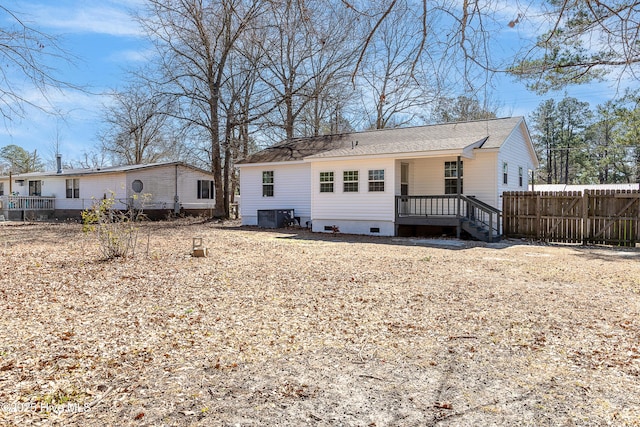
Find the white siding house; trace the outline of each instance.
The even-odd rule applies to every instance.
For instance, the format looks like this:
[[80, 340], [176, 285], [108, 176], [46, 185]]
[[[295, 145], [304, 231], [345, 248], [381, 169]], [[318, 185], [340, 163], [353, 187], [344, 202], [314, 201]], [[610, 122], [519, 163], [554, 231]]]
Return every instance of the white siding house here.
[[[456, 227], [459, 232], [468, 229], [472, 235], [484, 225], [490, 237], [500, 234], [499, 210], [502, 206], [501, 194], [505, 191], [527, 190], [529, 171], [539, 166], [525, 121], [522, 117], [509, 118], [395, 129], [390, 129], [288, 140], [261, 151], [238, 162], [242, 200], [241, 213], [243, 225], [260, 225], [258, 211], [268, 209], [295, 209], [295, 216], [300, 218], [301, 225], [309, 224], [313, 231], [382, 235], [389, 236], [400, 234], [409, 227]], [[268, 191], [273, 184], [273, 195]]]
[[51, 172], [40, 172], [13, 175], [10, 180], [8, 176], [0, 176], [0, 212], [4, 212], [5, 218], [22, 219], [26, 216], [36, 217], [78, 218], [83, 210], [89, 208], [95, 200], [113, 196], [116, 202], [115, 209], [123, 209], [133, 203], [138, 208], [144, 198], [144, 211], [151, 216], [163, 217], [172, 212], [192, 214], [207, 214], [214, 206], [213, 176], [210, 172], [179, 162], [85, 169], [62, 170]]
[[[293, 209], [296, 216], [300, 218], [300, 222], [304, 224], [311, 219], [310, 168], [310, 164], [302, 162], [291, 162], [290, 164], [284, 163], [265, 163], [241, 171], [240, 192], [242, 200], [240, 204], [240, 214], [244, 225], [258, 225], [258, 210], [281, 209]], [[265, 172], [273, 178], [271, 183], [263, 183], [263, 176]], [[274, 191], [268, 191], [270, 187]]]

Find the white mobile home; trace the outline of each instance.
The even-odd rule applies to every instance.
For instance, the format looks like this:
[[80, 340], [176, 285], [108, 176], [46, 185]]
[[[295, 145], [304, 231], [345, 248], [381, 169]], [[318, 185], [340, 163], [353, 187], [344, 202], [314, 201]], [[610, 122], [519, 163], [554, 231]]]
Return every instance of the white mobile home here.
[[272, 210], [292, 210], [302, 225], [308, 224], [313, 231], [394, 236], [416, 227], [456, 227], [458, 234], [464, 229], [475, 237], [491, 240], [500, 235], [501, 195], [503, 191], [523, 191], [527, 189], [529, 172], [539, 166], [524, 117], [509, 118], [395, 129], [389, 129], [288, 140], [261, 151], [239, 162], [242, 221], [244, 225], [260, 225], [260, 214]]
[[[0, 176], [0, 212], [8, 219], [47, 218], [79, 218], [82, 211], [90, 207], [95, 200], [113, 196], [116, 201], [115, 209], [123, 209], [133, 204], [144, 209], [150, 216], [163, 217], [172, 212], [190, 214], [208, 214], [214, 205], [213, 175], [209, 172], [180, 162], [171, 162], [140, 165], [134, 165], [88, 169], [59, 170], [51, 172], [38, 172], [8, 176]], [[144, 199], [144, 206], [139, 205]]]

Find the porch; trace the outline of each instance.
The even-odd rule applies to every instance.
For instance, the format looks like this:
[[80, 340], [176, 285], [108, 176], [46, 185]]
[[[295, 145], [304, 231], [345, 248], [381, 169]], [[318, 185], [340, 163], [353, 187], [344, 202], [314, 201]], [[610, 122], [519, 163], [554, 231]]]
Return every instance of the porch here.
[[429, 195], [395, 196], [395, 217], [396, 235], [400, 225], [425, 226], [456, 227], [456, 235], [460, 238], [461, 230], [465, 231], [475, 238], [488, 242], [499, 240], [502, 233], [502, 222], [501, 211], [473, 197], [460, 194], [452, 194], [448, 195]]
[[11, 195], [0, 196], [0, 212], [5, 219], [14, 220], [36, 219], [45, 216], [47, 217], [55, 212], [55, 197]]

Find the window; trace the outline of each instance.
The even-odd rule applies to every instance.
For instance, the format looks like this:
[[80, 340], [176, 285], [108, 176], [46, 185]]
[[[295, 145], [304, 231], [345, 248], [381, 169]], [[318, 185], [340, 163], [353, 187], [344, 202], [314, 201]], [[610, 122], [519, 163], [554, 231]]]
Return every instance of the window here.
[[369, 192], [384, 192], [384, 170], [368, 170], [369, 188]]
[[140, 180], [137, 179], [132, 182], [132, 190], [136, 193], [140, 193], [143, 189], [143, 184], [141, 180]]
[[343, 192], [359, 192], [359, 175], [357, 170], [355, 171], [343, 171]]
[[409, 164], [405, 163], [401, 163], [401, 193], [399, 193], [403, 196], [407, 196], [409, 193]]
[[4, 183], [1, 183], [0, 181], [0, 196], [3, 196], [4, 194]]
[[521, 188], [523, 185], [523, 167], [519, 167], [518, 169], [518, 173], [519, 185]]
[[66, 179], [66, 198], [79, 198], [79, 179]]
[[503, 184], [507, 185], [508, 183], [508, 166], [507, 162], [503, 162]]
[[[458, 161], [449, 161], [445, 163], [445, 194], [457, 194], [458, 170]], [[460, 193], [463, 194], [463, 163], [461, 160], [459, 173], [460, 181]]]
[[198, 180], [197, 185], [197, 199], [214, 199], [214, 182], [210, 180]]
[[274, 197], [274, 171], [263, 171], [262, 174], [263, 193], [263, 197]]
[[321, 193], [332, 192], [334, 191], [334, 173], [332, 172], [320, 172], [320, 191]]
[[41, 196], [42, 194], [42, 181], [29, 181], [29, 196]]

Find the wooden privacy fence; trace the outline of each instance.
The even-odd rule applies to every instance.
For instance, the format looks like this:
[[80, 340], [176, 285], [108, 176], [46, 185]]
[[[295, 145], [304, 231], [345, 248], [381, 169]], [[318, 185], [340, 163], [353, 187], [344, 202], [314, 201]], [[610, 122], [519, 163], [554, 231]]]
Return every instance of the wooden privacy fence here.
[[552, 242], [592, 244], [604, 244], [626, 246], [633, 246], [640, 241], [640, 190], [585, 190], [584, 193], [578, 191], [556, 192], [503, 192], [503, 201], [504, 235], [508, 237], [527, 237]]

